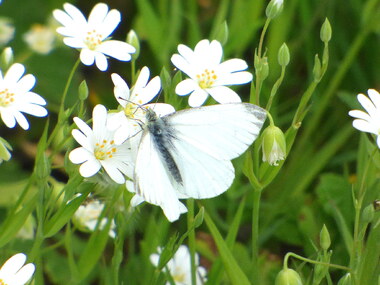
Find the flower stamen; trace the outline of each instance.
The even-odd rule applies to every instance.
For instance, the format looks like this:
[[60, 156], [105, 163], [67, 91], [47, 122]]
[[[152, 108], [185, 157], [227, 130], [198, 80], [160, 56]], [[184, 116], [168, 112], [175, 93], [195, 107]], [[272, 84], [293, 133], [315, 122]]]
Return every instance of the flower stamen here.
[[[14, 96], [15, 94], [11, 92], [6, 88], [6, 89], [0, 91], [0, 106], [5, 107], [9, 106], [10, 104], [14, 102]], [[1, 282], [0, 284], [1, 285]]]
[[117, 148], [114, 145], [114, 140], [111, 140], [109, 143], [108, 141], [104, 139], [102, 142], [102, 144], [96, 143], [95, 146], [94, 154], [96, 159], [99, 160], [104, 160], [112, 158], [115, 153], [117, 152]]
[[87, 32], [86, 36], [85, 37], [84, 42], [91, 51], [92, 49], [92, 51], [96, 50], [98, 46], [102, 43], [103, 37], [102, 35], [98, 33], [94, 28], [92, 31]]
[[217, 79], [217, 76], [214, 70], [208, 71], [210, 70], [206, 69], [201, 73], [196, 75], [196, 78], [197, 76], [199, 86], [203, 89], [206, 89], [212, 87]]

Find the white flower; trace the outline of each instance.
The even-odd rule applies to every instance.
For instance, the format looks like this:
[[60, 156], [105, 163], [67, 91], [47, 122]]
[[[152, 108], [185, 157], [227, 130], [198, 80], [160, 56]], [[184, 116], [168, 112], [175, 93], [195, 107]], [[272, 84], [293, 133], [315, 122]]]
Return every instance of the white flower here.
[[[187, 247], [183, 245], [181, 245], [171, 260], [166, 265], [168, 269], [170, 274], [177, 285], [192, 285], [191, 278], [191, 262], [190, 255], [189, 251]], [[204, 284], [206, 280], [206, 268], [199, 266], [199, 258], [198, 254], [195, 254], [196, 278], [196, 284]], [[152, 264], [157, 267], [159, 262], [159, 254], [152, 254], [150, 257]], [[161, 250], [159, 247], [158, 251], [160, 252]], [[170, 284], [170, 281], [165, 284]]]
[[7, 260], [1, 268], [0, 271], [0, 284], [9, 285], [23, 285], [29, 281], [34, 273], [35, 269], [35, 265], [31, 263], [24, 265], [26, 260], [26, 255], [22, 253], [18, 253]]
[[108, 117], [106, 108], [102, 105], [96, 105], [93, 111], [93, 126], [92, 130], [85, 122], [75, 116], [74, 121], [79, 129], [73, 129], [72, 134], [76, 141], [82, 146], [71, 151], [68, 158], [75, 164], [82, 164], [79, 169], [80, 173], [83, 177], [89, 177], [94, 175], [103, 167], [110, 177], [117, 183], [121, 184], [125, 182], [125, 176], [132, 177], [133, 170], [129, 144], [128, 142], [117, 146], [114, 142], [114, 131], [110, 131], [106, 126]]
[[15, 28], [11, 21], [7, 18], [3, 17], [0, 17], [0, 45], [5, 45], [10, 41], [12, 40], [14, 36]]
[[[77, 210], [74, 215], [74, 221], [79, 227], [81, 229], [83, 228], [89, 231], [94, 231], [98, 222], [98, 220], [104, 208], [104, 204], [103, 204], [96, 200], [90, 202], [85, 205], [81, 205]], [[116, 234], [115, 235], [115, 230], [116, 226], [114, 220], [112, 220], [111, 223], [109, 234], [110, 237], [115, 238]], [[99, 229], [102, 230], [109, 220], [107, 218], [103, 218], [100, 222]]]
[[131, 60], [131, 53], [135, 53], [135, 48], [127, 43], [115, 40], [110, 40], [108, 38], [118, 25], [121, 19], [120, 12], [115, 9], [110, 10], [106, 4], [100, 3], [94, 6], [87, 20], [80, 10], [66, 2], [63, 7], [66, 12], [59, 10], [54, 10], [52, 15], [64, 26], [58, 28], [57, 32], [64, 36], [64, 43], [71, 47], [81, 49], [80, 58], [83, 64], [88, 65], [92, 65], [95, 60], [96, 65], [101, 71], [105, 71], [108, 65], [106, 56], [110, 56], [121, 61], [127, 61]]
[[209, 40], [201, 40], [195, 47], [194, 51], [182, 44], [178, 46], [178, 50], [179, 54], [174, 54], [171, 59], [172, 63], [179, 69], [188, 75], [191, 79], [186, 79], [177, 85], [175, 91], [178, 95], [182, 96], [191, 93], [189, 99], [189, 106], [196, 107], [202, 105], [210, 94], [218, 103], [224, 103], [241, 102], [240, 98], [236, 92], [225, 86], [248, 83], [252, 80], [252, 74], [244, 70], [248, 67], [245, 61], [241, 59], [232, 59], [221, 62], [223, 53], [222, 46], [218, 41], [214, 40], [210, 43]]
[[30, 49], [37, 53], [43, 54], [47, 54], [54, 48], [54, 44], [56, 37], [56, 35], [54, 31], [51, 27], [42, 25], [40, 24], [34, 24], [28, 32], [24, 34], [23, 38], [24, 40], [28, 45]]
[[363, 94], [358, 94], [357, 98], [359, 102], [363, 107], [366, 111], [366, 112], [359, 110], [351, 110], [348, 114], [356, 119], [353, 122], [353, 127], [363, 132], [371, 133], [377, 136], [377, 144], [380, 149], [380, 93], [373, 89], [369, 89], [368, 92], [369, 98]]
[[[111, 113], [108, 123], [108, 128], [116, 130], [115, 137], [115, 143], [119, 144], [131, 137], [142, 131], [139, 123], [145, 123], [145, 108], [151, 108], [159, 116], [174, 112], [175, 110], [170, 104], [146, 104], [149, 102], [158, 94], [161, 88], [161, 82], [159, 76], [154, 77], [153, 79], [149, 81], [150, 72], [148, 67], [143, 67], [133, 88], [130, 90], [127, 84], [119, 75], [115, 73], [111, 75], [114, 86], [114, 94], [116, 99], [122, 108], [122, 110], [116, 113]], [[139, 142], [139, 136], [133, 140]]]
[[46, 105], [45, 100], [39, 95], [30, 91], [35, 84], [36, 78], [30, 74], [23, 76], [26, 68], [21, 64], [15, 63], [8, 70], [4, 77], [0, 71], [0, 108], [1, 118], [7, 127], [12, 128], [16, 126], [16, 121], [25, 130], [29, 128], [29, 124], [22, 112], [39, 117], [43, 117], [47, 115], [47, 110], [41, 106]]

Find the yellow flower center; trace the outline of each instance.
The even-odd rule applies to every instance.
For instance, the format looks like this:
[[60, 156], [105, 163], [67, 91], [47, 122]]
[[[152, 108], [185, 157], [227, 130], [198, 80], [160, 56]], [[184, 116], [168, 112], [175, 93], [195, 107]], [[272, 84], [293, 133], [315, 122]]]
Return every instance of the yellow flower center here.
[[209, 88], [212, 87], [215, 82], [217, 78], [217, 76], [214, 70], [210, 70], [206, 69], [201, 73], [196, 75], [198, 82], [199, 86], [203, 89]]
[[4, 283], [6, 282], [2, 279], [0, 279], [0, 285], [9, 285], [6, 283]]
[[135, 119], [137, 116], [137, 119], [144, 116], [143, 108], [145, 108], [146, 107], [142, 106], [142, 102], [141, 99], [137, 99], [138, 95], [139, 94], [134, 94], [133, 97], [134, 97], [133, 102], [129, 102], [124, 108], [124, 113], [126, 117], [130, 119]]
[[172, 276], [175, 282], [177, 282], [184, 283], [186, 274], [182, 272], [181, 271], [180, 267], [178, 270], [177, 268], [178, 273]]
[[100, 34], [94, 29], [95, 30], [89, 31], [88, 31], [85, 37], [84, 42], [90, 50], [96, 50], [96, 49], [101, 43], [103, 39], [102, 35]]
[[113, 157], [117, 150], [118, 149], [114, 146], [114, 142], [113, 140], [109, 142], [107, 140], [103, 140], [102, 143], [96, 143], [94, 153], [97, 160], [102, 160], [109, 159]]
[[[0, 91], [0, 106], [5, 107], [10, 106], [10, 104], [14, 102], [14, 98], [15, 94], [11, 92], [6, 88]], [[0, 284], [1, 285], [1, 282]]]

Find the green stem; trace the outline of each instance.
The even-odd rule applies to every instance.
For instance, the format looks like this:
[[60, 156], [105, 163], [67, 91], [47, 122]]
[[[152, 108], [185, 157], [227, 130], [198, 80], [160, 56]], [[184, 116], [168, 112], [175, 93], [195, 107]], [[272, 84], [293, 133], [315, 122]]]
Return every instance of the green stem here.
[[[369, 169], [372, 164], [372, 159], [375, 154], [377, 150], [376, 148], [372, 153], [368, 160], [365, 168], [363, 174], [361, 181], [360, 189], [359, 190], [357, 200], [353, 196], [354, 202], [355, 213], [354, 228], [354, 235], [351, 252], [350, 261], [350, 268], [357, 268], [357, 266], [360, 262], [359, 260], [362, 255], [362, 251], [361, 240], [359, 236], [360, 234], [360, 216], [363, 202], [366, 192], [366, 178], [368, 174]], [[356, 274], [357, 270], [354, 270], [352, 277], [354, 281], [354, 284], [357, 284], [357, 278]]]
[[252, 284], [260, 284], [259, 267], [259, 215], [259, 211], [261, 195], [261, 190], [263, 189], [255, 189], [253, 195], [254, 195], [252, 217]]
[[350, 272], [351, 270], [349, 267], [333, 264], [317, 261], [303, 257], [294, 253], [290, 252], [289, 252], [285, 255], [284, 262], [284, 269], [286, 269], [288, 268], [287, 263], [288, 265], [288, 259], [291, 257], [293, 257], [303, 261], [306, 262], [313, 264], [317, 264], [326, 266], [338, 269], [344, 270]]
[[194, 200], [192, 199], [188, 199], [187, 202], [188, 214], [187, 214], [188, 234], [189, 232], [188, 239], [189, 249], [190, 253], [191, 263], [191, 277], [192, 285], [196, 285], [196, 278], [195, 257], [195, 229], [193, 225], [194, 223]]
[[80, 58], [78, 58], [78, 59], [75, 63], [70, 73], [67, 81], [62, 95], [60, 107], [59, 109], [58, 120], [57, 124], [49, 138], [47, 142], [47, 146], [49, 146], [57, 134], [61, 129], [62, 125], [63, 125], [65, 116], [64, 115], [64, 105], [66, 97], [68, 92], [69, 86], [70, 86], [75, 72], [80, 62]]

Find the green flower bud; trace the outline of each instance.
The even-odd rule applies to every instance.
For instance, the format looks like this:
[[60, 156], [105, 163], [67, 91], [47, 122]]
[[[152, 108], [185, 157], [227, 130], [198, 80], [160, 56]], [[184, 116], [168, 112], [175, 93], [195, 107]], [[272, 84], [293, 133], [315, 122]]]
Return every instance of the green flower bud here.
[[280, 66], [284, 67], [287, 66], [290, 60], [290, 55], [289, 50], [286, 44], [287, 43], [283, 43], [279, 50], [278, 55], [278, 61], [280, 65]]
[[263, 161], [276, 166], [278, 165], [278, 161], [285, 159], [286, 155], [286, 142], [284, 134], [281, 129], [273, 125], [270, 125], [264, 130], [263, 135], [262, 147], [263, 151]]
[[131, 55], [132, 56], [132, 60], [136, 60], [138, 58], [140, 51], [140, 45], [139, 40], [137, 36], [137, 35], [134, 30], [132, 30], [128, 33], [126, 42], [131, 45], [136, 49], [136, 52]]
[[342, 277], [338, 282], [338, 285], [350, 285], [352, 284], [351, 275], [352, 274], [348, 273]]
[[14, 59], [13, 52], [12, 48], [8, 47], [6, 47], [1, 54], [0, 59], [0, 65], [2, 70], [7, 70], [13, 63]]
[[325, 43], [327, 43], [331, 40], [332, 30], [331, 26], [328, 19], [326, 18], [321, 28], [320, 35], [321, 40]]
[[12, 150], [12, 148], [10, 144], [4, 139], [0, 137], [0, 165], [3, 161], [7, 161], [11, 158], [11, 154], [9, 150]]
[[368, 223], [372, 222], [373, 218], [374, 218], [374, 214], [375, 212], [373, 204], [370, 204], [364, 208], [362, 215], [362, 222], [364, 223]]
[[319, 82], [321, 79], [321, 63], [319, 58], [318, 55], [315, 55], [315, 61], [313, 69], [314, 80], [315, 82]]
[[85, 80], [83, 80], [80, 84], [78, 90], [79, 95], [79, 99], [83, 101], [87, 99], [89, 92], [88, 87]]
[[283, 8], [283, 0], [271, 0], [267, 7], [266, 8], [266, 15], [268, 19], [272, 19], [278, 16], [281, 12]]
[[331, 241], [329, 233], [327, 228], [324, 224], [320, 233], [320, 245], [323, 250], [328, 250], [331, 244]]
[[263, 56], [265, 57], [259, 58], [256, 54], [254, 63], [256, 76], [260, 78], [261, 80], [262, 81], [266, 79], [268, 77], [269, 73], [269, 67], [267, 57]]
[[292, 269], [290, 269], [286, 268], [286, 269], [281, 270], [278, 274], [275, 281], [275, 285], [301, 285], [303, 284], [301, 279], [298, 273]]

